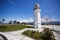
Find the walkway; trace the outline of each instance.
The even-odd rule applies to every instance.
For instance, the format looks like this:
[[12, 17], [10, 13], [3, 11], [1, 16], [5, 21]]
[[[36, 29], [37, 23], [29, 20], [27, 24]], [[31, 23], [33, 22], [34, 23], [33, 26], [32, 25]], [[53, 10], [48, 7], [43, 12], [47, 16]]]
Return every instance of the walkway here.
[[0, 34], [4, 35], [7, 39], [8, 37], [8, 40], [35, 40], [31, 38], [21, 34], [22, 33], [26, 30], [27, 30], [27, 28], [22, 30], [17, 31], [7, 32], [0, 32]]

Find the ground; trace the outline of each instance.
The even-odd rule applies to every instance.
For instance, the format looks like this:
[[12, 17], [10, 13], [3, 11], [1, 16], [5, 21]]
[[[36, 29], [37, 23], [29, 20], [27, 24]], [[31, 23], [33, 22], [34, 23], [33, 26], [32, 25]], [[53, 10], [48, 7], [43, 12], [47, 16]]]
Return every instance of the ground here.
[[[9, 40], [35, 40], [29, 37], [22, 35], [23, 32], [27, 30], [36, 30], [32, 28], [24, 28], [20, 30], [16, 30], [16, 31], [1, 32], [2, 29], [0, 29], [0, 34], [2, 34], [7, 37]], [[60, 31], [60, 26], [59, 25], [49, 25], [47, 26], [47, 25], [42, 25], [42, 27], [48, 27], [48, 28], [56, 29], [58, 33]], [[56, 40], [60, 40], [60, 34], [59, 34], [54, 31], [53, 31], [56, 38]], [[55, 28], [52, 28], [52, 26]], [[19, 26], [20, 27], [20, 26]], [[49, 26], [49, 27], [48, 26]]]

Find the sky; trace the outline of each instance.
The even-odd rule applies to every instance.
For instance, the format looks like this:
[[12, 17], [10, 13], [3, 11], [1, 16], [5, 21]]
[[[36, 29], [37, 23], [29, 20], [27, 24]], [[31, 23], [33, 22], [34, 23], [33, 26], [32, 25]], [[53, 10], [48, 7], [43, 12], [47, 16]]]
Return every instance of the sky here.
[[28, 20], [30, 22], [34, 20], [34, 11], [33, 13], [34, 5], [37, 3], [39, 3], [41, 11], [40, 15], [41, 13], [41, 19], [43, 19], [47, 16], [48, 17], [54, 21], [55, 20], [60, 20], [60, 0], [0, 0], [0, 21], [2, 19], [6, 19], [6, 21], [12, 20], [25, 21], [27, 22]]

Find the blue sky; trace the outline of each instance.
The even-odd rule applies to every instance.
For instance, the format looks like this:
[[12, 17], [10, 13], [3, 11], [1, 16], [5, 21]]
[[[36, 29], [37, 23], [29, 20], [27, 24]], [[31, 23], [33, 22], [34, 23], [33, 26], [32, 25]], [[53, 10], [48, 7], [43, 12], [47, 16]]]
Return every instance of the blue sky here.
[[32, 20], [34, 18], [34, 14], [33, 9], [36, 2], [38, 2], [40, 5], [41, 13], [41, 17], [44, 18], [46, 14], [47, 16], [47, 14], [54, 20], [60, 20], [60, 0], [0, 0], [0, 19], [5, 18], [3, 19], [10, 20], [20, 20], [27, 19], [25, 20], [30, 19]]

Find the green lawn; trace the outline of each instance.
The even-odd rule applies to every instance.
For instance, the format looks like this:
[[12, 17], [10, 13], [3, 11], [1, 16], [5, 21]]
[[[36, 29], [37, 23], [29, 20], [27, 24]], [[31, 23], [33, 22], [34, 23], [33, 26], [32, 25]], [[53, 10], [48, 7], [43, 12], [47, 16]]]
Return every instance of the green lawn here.
[[11, 25], [13, 24], [7, 25], [2, 25], [4, 24], [0, 25], [0, 32], [4, 32], [11, 31], [20, 30], [25, 28], [29, 28], [29, 26], [21, 25], [23, 24], [19, 24]]

